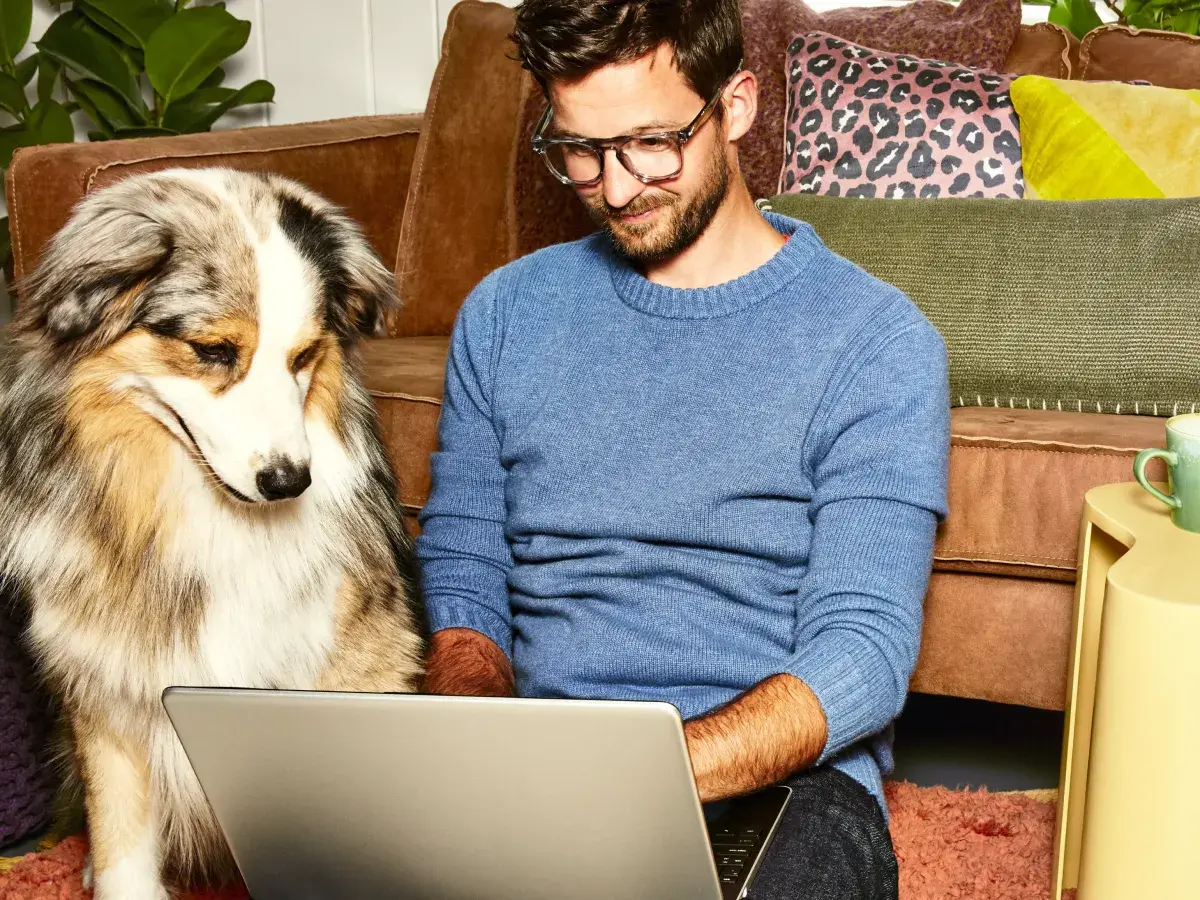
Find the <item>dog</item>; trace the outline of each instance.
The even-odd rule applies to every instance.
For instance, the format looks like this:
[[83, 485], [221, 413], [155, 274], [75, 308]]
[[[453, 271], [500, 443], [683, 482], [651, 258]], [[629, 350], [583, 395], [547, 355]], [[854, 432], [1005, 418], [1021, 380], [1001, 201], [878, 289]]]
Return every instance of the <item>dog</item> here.
[[0, 569], [28, 602], [27, 644], [62, 708], [86, 812], [95, 900], [162, 900], [183, 883], [224, 881], [236, 872], [227, 846], [159, 700], [169, 684], [406, 693], [420, 687], [425, 638], [417, 565], [397, 504], [395, 479], [381, 442], [375, 411], [359, 377], [358, 339], [382, 331], [397, 307], [390, 276], [353, 222], [331, 203], [291, 180], [224, 169], [175, 169], [129, 177], [82, 200], [25, 282], [0, 361]]

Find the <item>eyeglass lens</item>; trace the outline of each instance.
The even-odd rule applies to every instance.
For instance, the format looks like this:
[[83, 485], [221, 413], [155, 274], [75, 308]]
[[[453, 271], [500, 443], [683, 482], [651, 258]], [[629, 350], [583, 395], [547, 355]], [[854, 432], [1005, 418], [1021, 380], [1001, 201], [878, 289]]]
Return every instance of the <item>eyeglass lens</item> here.
[[[650, 136], [627, 141], [618, 148], [617, 154], [624, 166], [635, 176], [653, 179], [664, 179], [675, 175], [682, 169], [682, 160], [679, 145], [665, 137]], [[603, 162], [600, 152], [588, 145], [580, 143], [561, 143], [549, 145], [545, 158], [558, 174], [575, 183], [586, 184], [596, 181], [601, 174]]]

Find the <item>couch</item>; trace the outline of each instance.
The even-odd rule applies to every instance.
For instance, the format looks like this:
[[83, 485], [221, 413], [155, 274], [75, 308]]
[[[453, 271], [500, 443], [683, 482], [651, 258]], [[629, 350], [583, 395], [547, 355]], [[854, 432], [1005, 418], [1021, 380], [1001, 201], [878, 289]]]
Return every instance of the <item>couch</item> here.
[[[529, 157], [528, 130], [542, 100], [531, 79], [508, 56], [512, 10], [502, 6], [468, 0], [453, 9], [445, 35], [442, 55], [424, 115], [380, 116], [145, 140], [37, 147], [17, 151], [7, 181], [16, 277], [30, 272], [41, 249], [85, 193], [134, 173], [174, 166], [222, 165], [291, 175], [342, 205], [359, 220], [386, 265], [393, 267], [404, 308], [389, 337], [368, 341], [363, 350], [366, 380], [379, 410], [385, 442], [399, 477], [401, 499], [411, 531], [429, 490], [428, 456], [434, 450], [448, 336], [463, 297], [488, 271], [534, 248], [584, 233], [589, 227], [575, 200]], [[984, 407], [954, 408], [949, 517], [940, 529], [926, 607], [923, 647], [912, 690], [1053, 709], [1063, 708], [1082, 496], [1093, 485], [1130, 480], [1133, 455], [1164, 440], [1163, 418]], [[1082, 44], [1054, 25], [1022, 26], [1004, 69], [1060, 77], [1145, 78], [1180, 87], [1199, 70], [1200, 40], [1107, 28], [1088, 36]], [[759, 171], [747, 179], [768, 184], [774, 174]]]

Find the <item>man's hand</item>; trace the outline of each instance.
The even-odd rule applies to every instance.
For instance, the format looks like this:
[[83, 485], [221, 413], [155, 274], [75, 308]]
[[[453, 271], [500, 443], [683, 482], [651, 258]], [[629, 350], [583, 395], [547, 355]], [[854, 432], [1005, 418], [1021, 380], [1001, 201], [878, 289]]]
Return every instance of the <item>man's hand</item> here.
[[803, 681], [789, 674], [778, 674], [766, 679], [727, 705], [706, 716], [685, 722], [684, 730], [700, 800], [706, 802], [747, 794], [776, 783], [813, 764], [823, 751], [827, 737], [827, 721], [818, 699]]
[[426, 662], [424, 693], [447, 695], [515, 697], [514, 675], [509, 659], [496, 643], [482, 634], [467, 628], [451, 628], [435, 632], [431, 637]]

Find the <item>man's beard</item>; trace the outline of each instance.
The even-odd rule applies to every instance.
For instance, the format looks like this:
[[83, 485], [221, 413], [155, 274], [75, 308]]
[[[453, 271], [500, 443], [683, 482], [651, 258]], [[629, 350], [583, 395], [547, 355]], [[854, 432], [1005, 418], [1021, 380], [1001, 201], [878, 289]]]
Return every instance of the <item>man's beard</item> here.
[[[674, 257], [688, 248], [703, 234], [726, 196], [729, 182], [728, 163], [719, 143], [710, 159], [710, 163], [698, 190], [690, 200], [663, 192], [641, 195], [620, 209], [609, 206], [601, 192], [584, 199], [585, 207], [593, 220], [608, 236], [617, 250], [634, 263], [645, 265], [663, 262]], [[620, 220], [621, 215], [636, 215], [660, 207], [664, 210], [647, 225], [625, 225]]]

